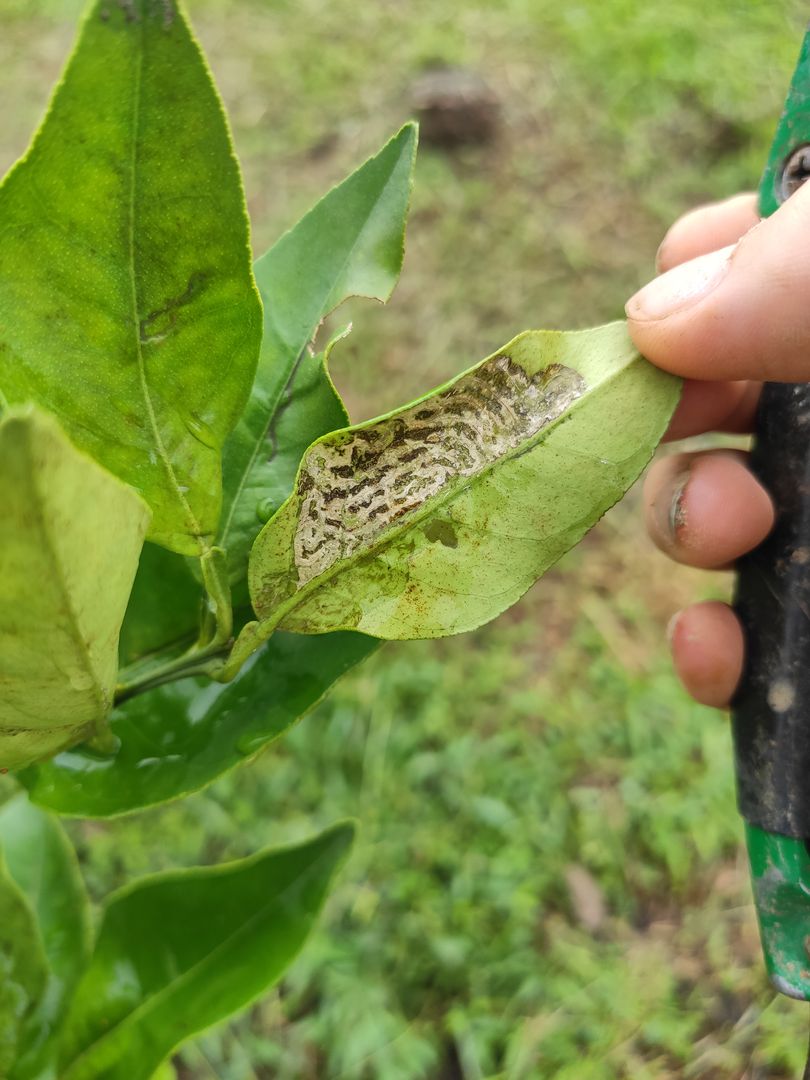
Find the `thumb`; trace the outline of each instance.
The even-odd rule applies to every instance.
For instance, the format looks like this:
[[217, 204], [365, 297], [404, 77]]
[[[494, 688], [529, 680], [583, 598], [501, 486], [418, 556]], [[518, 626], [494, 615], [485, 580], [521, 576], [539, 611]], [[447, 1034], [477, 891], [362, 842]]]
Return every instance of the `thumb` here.
[[658, 366], [688, 378], [707, 380], [737, 380], [810, 381], [810, 184], [805, 185], [769, 218], [755, 226], [735, 244], [685, 262], [650, 282], [629, 301], [626, 308], [630, 333], [639, 351]]

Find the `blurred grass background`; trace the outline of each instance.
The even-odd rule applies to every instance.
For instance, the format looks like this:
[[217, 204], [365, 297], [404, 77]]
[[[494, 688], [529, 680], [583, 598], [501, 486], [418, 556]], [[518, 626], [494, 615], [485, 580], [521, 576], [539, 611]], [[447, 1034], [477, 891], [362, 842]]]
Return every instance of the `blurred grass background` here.
[[[386, 1080], [776, 1078], [796, 1076], [804, 1057], [806, 1010], [772, 993], [764, 979], [734, 799], [730, 741], [725, 719], [689, 703], [669, 669], [663, 631], [670, 613], [694, 596], [727, 596], [730, 581], [667, 566], [642, 536], [632, 495], [512, 611], [478, 633], [442, 642], [390, 645], [348, 679], [286, 739], [234, 774], [185, 802], [114, 823], [78, 822], [70, 825], [95, 897], [149, 869], [227, 859], [306, 834], [344, 815], [359, 817], [362, 837], [315, 937], [280, 988], [225, 1030], [212, 1032], [177, 1058], [180, 1080]], [[649, 1], [449, 0], [191, 0], [188, 5], [228, 105], [245, 174], [257, 253], [412, 114], [412, 83], [428, 65], [457, 63], [484, 76], [501, 103], [498, 137], [488, 146], [420, 152], [403, 281], [389, 307], [350, 304], [354, 333], [332, 356], [335, 375], [357, 419], [399, 403], [490, 352], [523, 328], [588, 326], [620, 315], [625, 298], [652, 273], [653, 253], [669, 221], [692, 204], [755, 186], [796, 55], [807, 8], [796, 0], [766, 3]], [[22, 153], [71, 41], [79, 0], [0, 0], [0, 168]]]

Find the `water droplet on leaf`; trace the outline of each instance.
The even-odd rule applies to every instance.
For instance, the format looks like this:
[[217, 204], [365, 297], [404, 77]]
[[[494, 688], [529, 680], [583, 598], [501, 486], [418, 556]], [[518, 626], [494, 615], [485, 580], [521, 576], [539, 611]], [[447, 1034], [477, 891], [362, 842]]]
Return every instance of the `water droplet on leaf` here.
[[270, 736], [263, 734], [247, 734], [240, 737], [237, 741], [235, 747], [237, 753], [246, 757], [256, 753], [266, 745], [270, 740]]
[[259, 501], [256, 508], [257, 518], [263, 523], [267, 522], [273, 515], [277, 507], [275, 500], [269, 497]]

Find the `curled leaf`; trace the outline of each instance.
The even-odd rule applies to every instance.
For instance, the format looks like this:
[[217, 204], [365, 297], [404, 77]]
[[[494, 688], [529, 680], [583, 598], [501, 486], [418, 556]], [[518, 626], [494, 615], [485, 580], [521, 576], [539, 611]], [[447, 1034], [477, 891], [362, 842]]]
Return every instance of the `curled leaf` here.
[[625, 493], [647, 463], [663, 433], [678, 398], [680, 381], [652, 367], [636, 352], [622, 322], [582, 332], [525, 332], [487, 359], [414, 404], [379, 419], [322, 437], [307, 450], [297, 477], [295, 491], [261, 533], [252, 551], [249, 578], [252, 601], [260, 622], [247, 627], [234, 659], [278, 626], [304, 634], [351, 628], [382, 638], [436, 637], [473, 629], [509, 607]]

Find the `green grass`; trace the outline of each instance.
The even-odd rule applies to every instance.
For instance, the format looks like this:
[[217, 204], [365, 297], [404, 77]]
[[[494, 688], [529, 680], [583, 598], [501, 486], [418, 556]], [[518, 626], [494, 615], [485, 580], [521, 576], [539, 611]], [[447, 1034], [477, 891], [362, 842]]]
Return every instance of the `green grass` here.
[[[361, 838], [315, 938], [278, 990], [248, 1015], [181, 1054], [179, 1076], [236, 1080], [392, 1080], [734, 1078], [794, 1077], [805, 1051], [805, 1010], [772, 994], [764, 979], [733, 793], [730, 739], [724, 719], [689, 703], [669, 670], [663, 632], [669, 613], [695, 595], [723, 595], [728, 581], [668, 567], [643, 540], [632, 497], [541, 582], [518, 608], [473, 636], [387, 647], [351, 677], [283, 742], [196, 798], [127, 820], [71, 824], [94, 896], [156, 867], [216, 861], [299, 836], [347, 814], [360, 818]], [[197, 0], [189, 5], [232, 113], [259, 251], [410, 115], [409, 84], [427, 62], [468, 64], [487, 77], [503, 103], [499, 138], [487, 148], [421, 152], [403, 283], [387, 309], [357, 303], [337, 318], [356, 327], [334, 354], [335, 373], [357, 418], [397, 404], [496, 348], [524, 327], [591, 325], [619, 314], [625, 297], [651, 273], [652, 256], [668, 221], [694, 202], [755, 186], [799, 43], [805, 4], [669, 0], [552, 3], [538, 0], [356, 4], [343, 0]], [[21, 153], [69, 42], [76, 0], [0, 0], [0, 100], [13, 103], [0, 124], [0, 166]], [[569, 882], [578, 876], [585, 894], [577, 901]]]

